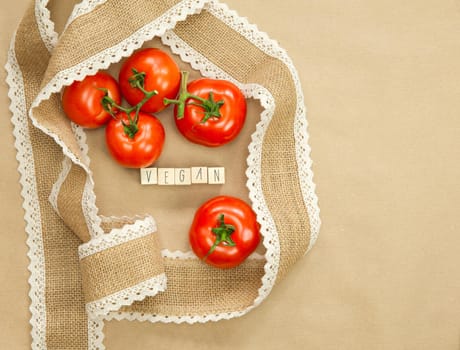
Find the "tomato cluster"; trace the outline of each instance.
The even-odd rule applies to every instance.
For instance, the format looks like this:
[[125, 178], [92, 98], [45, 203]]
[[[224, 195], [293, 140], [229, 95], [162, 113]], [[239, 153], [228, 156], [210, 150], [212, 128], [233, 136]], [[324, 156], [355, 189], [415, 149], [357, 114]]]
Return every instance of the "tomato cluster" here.
[[[246, 99], [237, 86], [228, 81], [203, 78], [187, 83], [188, 72], [181, 72], [174, 60], [164, 51], [154, 48], [146, 48], [136, 52], [125, 60], [119, 72], [118, 82], [108, 73], [102, 72], [86, 77], [81, 81], [77, 81], [63, 90], [62, 103], [65, 114], [75, 123], [86, 128], [96, 128], [106, 125], [106, 144], [111, 155], [120, 164], [126, 167], [137, 168], [147, 167], [157, 160], [161, 154], [165, 138], [165, 131], [159, 119], [152, 114], [161, 111], [171, 104], [175, 104], [174, 115], [177, 128], [184, 137], [192, 142], [211, 147], [221, 146], [235, 139], [244, 125], [246, 114]], [[123, 97], [131, 107], [120, 106]]]
[[[188, 141], [210, 147], [219, 147], [235, 139], [242, 129], [246, 116], [246, 99], [237, 86], [228, 81], [203, 78], [188, 83], [188, 72], [180, 72], [179, 67], [169, 55], [157, 48], [146, 48], [136, 52], [125, 60], [121, 67], [117, 81], [109, 73], [101, 72], [75, 82], [64, 89], [62, 96], [62, 104], [65, 114], [75, 123], [86, 128], [96, 128], [105, 126], [105, 135], [107, 148], [114, 160], [124, 167], [141, 168], [149, 166], [161, 156], [165, 138], [165, 131], [160, 120], [153, 114], [163, 110], [169, 105], [174, 105], [174, 116], [177, 129]], [[221, 196], [210, 200], [201, 206], [196, 214], [189, 233], [191, 247], [198, 257], [212, 266], [223, 268], [235, 267], [244, 261], [256, 248], [260, 240], [259, 226], [250, 206], [237, 198]], [[130, 107], [121, 106], [123, 98]]]

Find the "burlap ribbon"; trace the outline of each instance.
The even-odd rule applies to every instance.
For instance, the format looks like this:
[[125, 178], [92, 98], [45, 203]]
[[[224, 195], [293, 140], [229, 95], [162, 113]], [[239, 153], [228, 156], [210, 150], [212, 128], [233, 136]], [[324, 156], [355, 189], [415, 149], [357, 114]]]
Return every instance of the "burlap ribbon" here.
[[[303, 100], [295, 70], [285, 52], [265, 35], [219, 3], [205, 0], [138, 0], [134, 1], [109, 0], [105, 1], [84, 1], [77, 7], [60, 37], [54, 36], [43, 0], [30, 5], [12, 42], [7, 68], [23, 190], [31, 256], [32, 319], [33, 349], [71, 349], [102, 348], [100, 335], [103, 319], [124, 318], [171, 322], [201, 322], [241, 316], [259, 304], [290, 268], [313, 244], [319, 229], [318, 211], [311, 172]], [[233, 270], [220, 270], [209, 267], [189, 254], [174, 255], [163, 252], [154, 218], [148, 216], [105, 220], [99, 216], [95, 201], [94, 182], [85, 145], [84, 131], [71, 124], [63, 114], [60, 105], [60, 92], [63, 86], [120, 60], [156, 36], [167, 44], [174, 42], [174, 49], [204, 74], [234, 80], [249, 97], [259, 98], [266, 109], [253, 137], [247, 169], [249, 194], [261, 225], [266, 252], [263, 258], [252, 258]]]

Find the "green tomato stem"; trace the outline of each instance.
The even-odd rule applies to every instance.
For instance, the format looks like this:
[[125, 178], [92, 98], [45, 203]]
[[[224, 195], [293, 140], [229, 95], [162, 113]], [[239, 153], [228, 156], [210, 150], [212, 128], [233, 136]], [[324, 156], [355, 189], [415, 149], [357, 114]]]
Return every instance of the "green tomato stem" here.
[[[144, 85], [146, 72], [139, 72], [133, 68], [133, 76], [129, 80], [132, 87], [137, 88], [143, 92], [144, 98], [138, 103], [130, 108], [126, 108], [117, 104], [108, 94], [108, 90], [104, 88], [98, 88], [106, 93], [101, 100], [101, 103], [105, 111], [109, 113], [114, 119], [118, 119], [116, 116], [115, 110], [119, 110], [125, 112], [127, 116], [129, 123], [127, 124], [122, 121], [126, 135], [132, 139], [138, 131], [138, 126], [139, 114], [141, 109], [143, 105], [149, 101], [152, 97], [158, 94], [158, 91], [154, 90], [150, 91], [145, 90]], [[134, 118], [130, 117], [132, 112], [135, 112]]]
[[187, 85], [189, 73], [186, 71], [181, 71], [181, 81], [179, 95], [177, 99], [172, 99], [164, 98], [164, 105], [177, 104], [177, 109], [176, 118], [181, 120], [184, 116], [185, 110], [186, 103], [187, 105], [187, 100], [192, 99], [200, 102], [189, 102], [188, 104], [197, 106], [203, 108], [204, 112], [204, 116], [200, 122], [200, 123], [204, 123], [210, 118], [221, 118], [220, 109], [223, 104], [224, 104], [224, 100], [214, 101], [214, 96], [212, 92], [209, 93], [208, 99], [206, 99], [188, 92]]
[[221, 243], [226, 246], [230, 246], [232, 247], [236, 246], [236, 244], [231, 237], [235, 229], [234, 225], [226, 224], [224, 220], [224, 214], [220, 214], [218, 218], [218, 227], [212, 228], [212, 232], [216, 237], [215, 241], [207, 253], [203, 258], [203, 262], [209, 257]]

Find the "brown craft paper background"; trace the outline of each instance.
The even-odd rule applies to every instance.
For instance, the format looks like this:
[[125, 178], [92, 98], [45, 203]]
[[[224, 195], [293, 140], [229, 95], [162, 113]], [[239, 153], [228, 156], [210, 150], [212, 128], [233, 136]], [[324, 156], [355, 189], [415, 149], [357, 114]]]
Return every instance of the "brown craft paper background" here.
[[[315, 175], [323, 225], [316, 247], [295, 266], [261, 306], [242, 318], [203, 325], [169, 325], [132, 322], [109, 322], [106, 327], [106, 349], [280, 349], [460, 349], [460, 257], [459, 253], [460, 160], [460, 86], [460, 6], [458, 2], [444, 0], [400, 1], [284, 1], [280, 4], [258, 0], [249, 1], [227, 0], [229, 6], [256, 23], [287, 50], [298, 70], [306, 98]], [[0, 84], [3, 113], [0, 166], [0, 209], [2, 225], [0, 237], [0, 349], [29, 349], [31, 340], [29, 335], [28, 262], [16, 160], [3, 70]], [[11, 36], [26, 8], [29, 0], [19, 0], [13, 3], [5, 2], [0, 4], [2, 62], [6, 62], [6, 53]], [[71, 1], [51, 4], [61, 13], [68, 13]], [[97, 197], [108, 209], [111, 193]], [[98, 164], [91, 164], [97, 176]]]

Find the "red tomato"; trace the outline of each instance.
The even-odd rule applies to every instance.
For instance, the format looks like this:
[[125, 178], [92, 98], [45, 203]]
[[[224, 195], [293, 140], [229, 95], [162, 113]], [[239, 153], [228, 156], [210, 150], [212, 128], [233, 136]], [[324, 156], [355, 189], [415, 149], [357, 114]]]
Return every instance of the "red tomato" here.
[[[175, 108], [175, 122], [178, 129], [182, 135], [192, 142], [211, 147], [215, 147], [223, 145], [233, 140], [240, 132], [244, 124], [246, 116], [246, 101], [244, 96], [237, 86], [230, 82], [225, 80], [218, 80], [202, 78], [191, 82], [187, 86], [187, 91], [192, 96], [186, 103], [183, 118], [177, 116], [178, 107]], [[198, 100], [192, 97], [197, 96], [204, 100]], [[206, 106], [205, 107], [196, 105], [202, 103]]]
[[256, 216], [251, 207], [246, 203], [238, 198], [227, 196], [218, 196], [207, 201], [197, 210], [189, 232], [189, 238], [191, 246], [195, 254], [202, 260], [210, 265], [221, 268], [231, 268], [239, 265], [256, 249], [260, 241], [260, 227], [256, 220]]
[[152, 97], [142, 106], [141, 110], [148, 113], [152, 113], [160, 111], [166, 107], [162, 100], [165, 98], [175, 98], [179, 89], [180, 81], [180, 71], [178, 66], [170, 56], [161, 50], [153, 48], [148, 48], [136, 52], [125, 61], [122, 66], [119, 75], [119, 82], [122, 94], [131, 105], [135, 105], [144, 99], [145, 94], [135, 83], [129, 80], [135, 79], [136, 75], [133, 70], [139, 72], [138, 78], [143, 87], [147, 91], [157, 90], [158, 94]]
[[[115, 160], [123, 166], [131, 168], [141, 168], [151, 165], [161, 154], [163, 148], [165, 137], [165, 131], [160, 121], [155, 117], [140, 111], [137, 123], [137, 132], [131, 137], [122, 122], [129, 126], [129, 120], [126, 112], [120, 112], [117, 116], [118, 119], [113, 119], [107, 124], [106, 131], [106, 142], [108, 149]], [[135, 113], [133, 112], [129, 115], [134, 119]]]
[[64, 111], [70, 120], [83, 127], [90, 128], [96, 128], [105, 124], [111, 119], [111, 115], [103, 109], [101, 101], [106, 92], [100, 89], [106, 89], [108, 96], [118, 104], [121, 102], [121, 97], [117, 82], [113, 77], [106, 73], [99, 71], [96, 75], [85, 77], [81, 82], [77, 81], [64, 89], [62, 99], [62, 103]]

